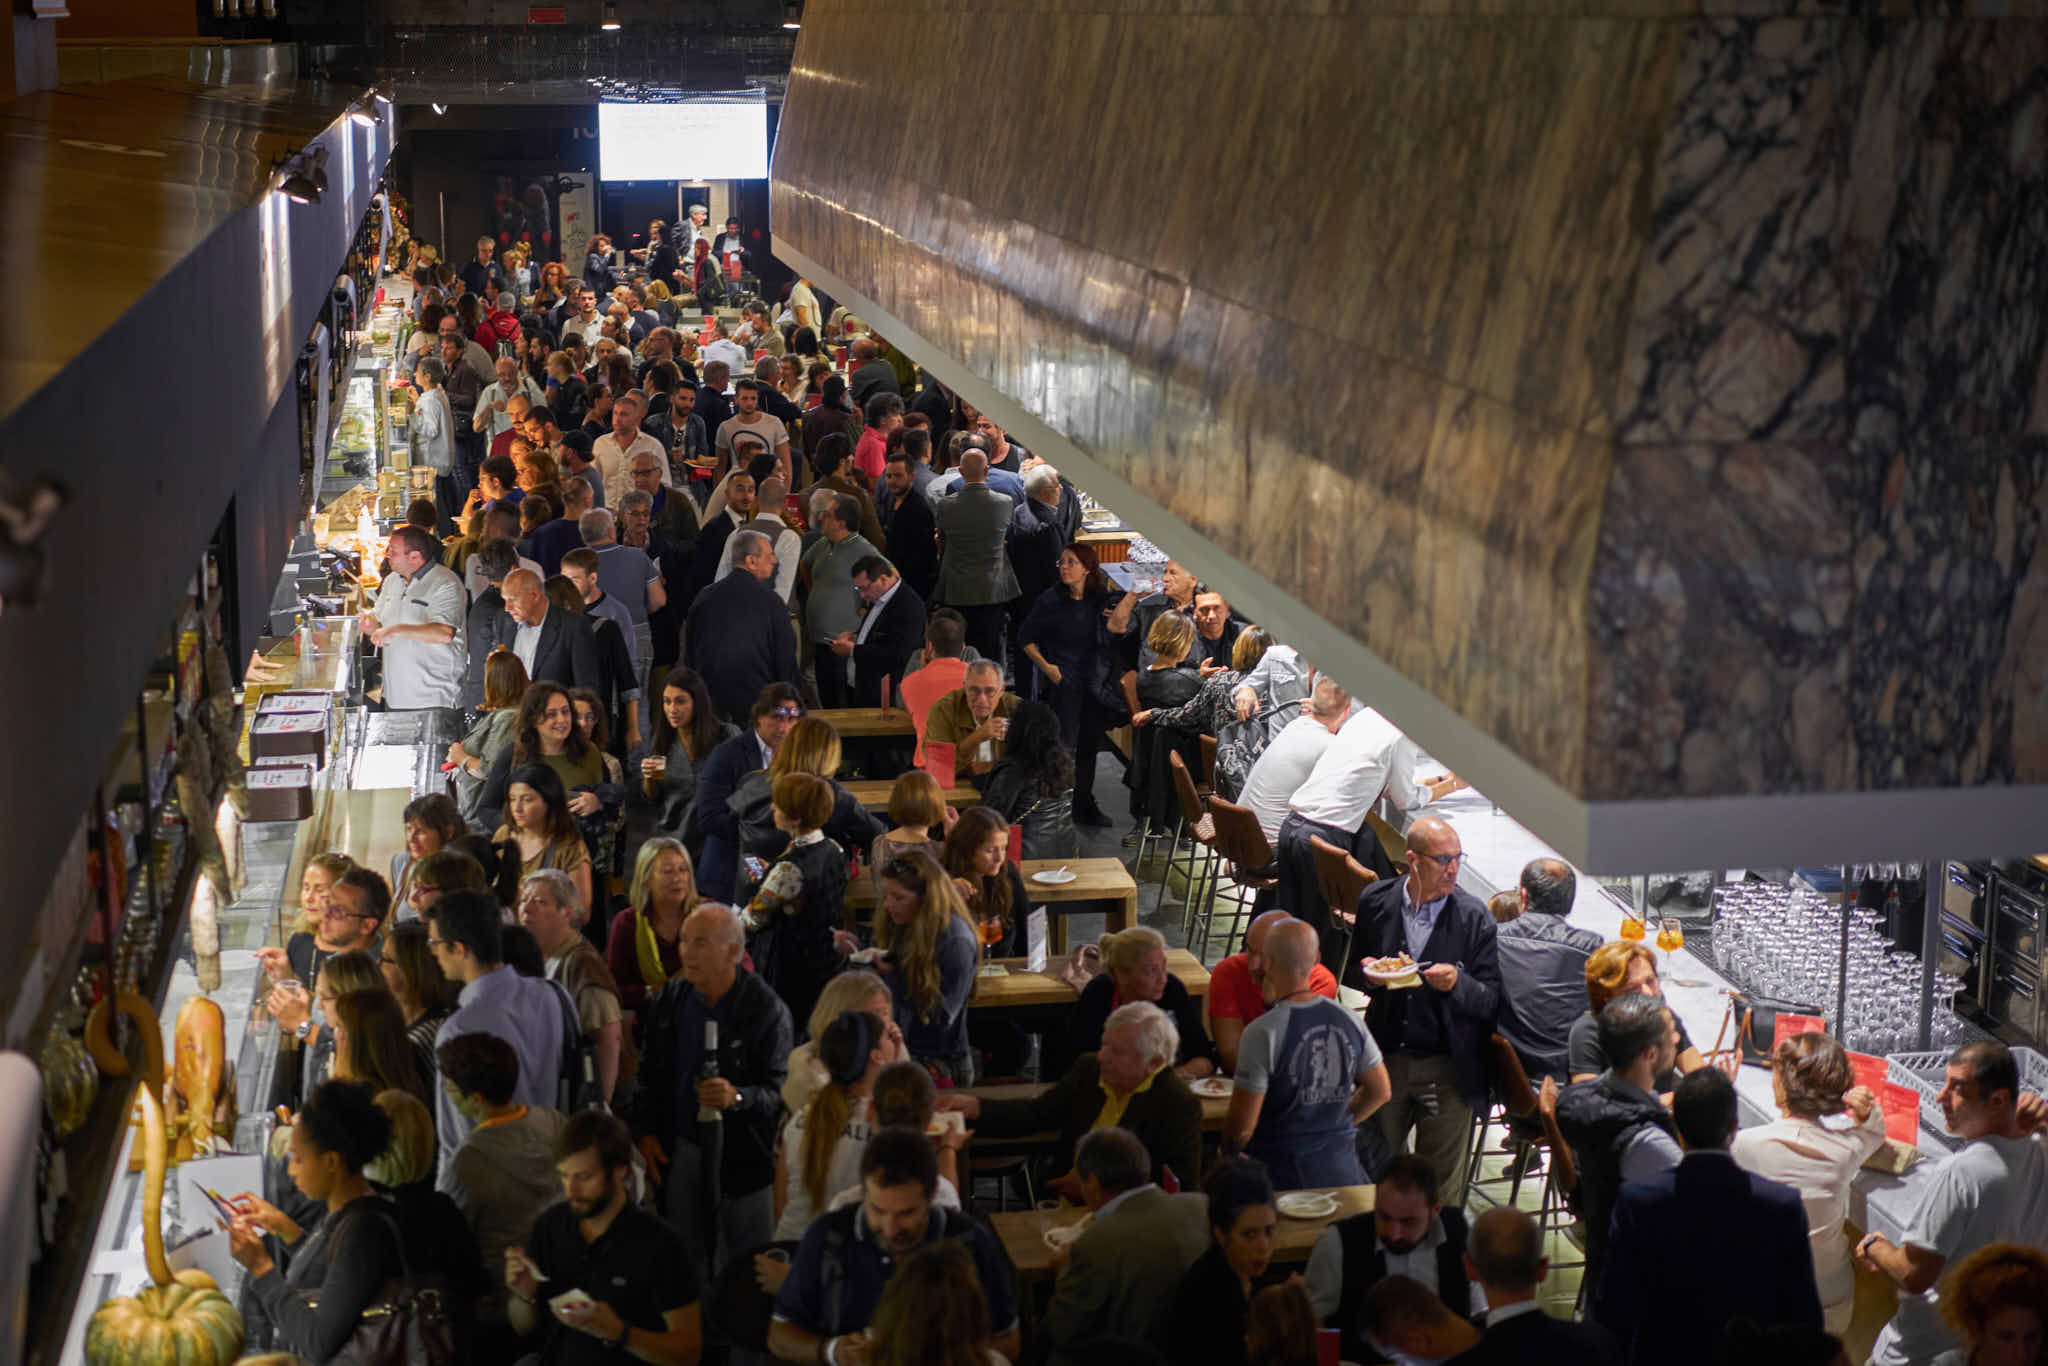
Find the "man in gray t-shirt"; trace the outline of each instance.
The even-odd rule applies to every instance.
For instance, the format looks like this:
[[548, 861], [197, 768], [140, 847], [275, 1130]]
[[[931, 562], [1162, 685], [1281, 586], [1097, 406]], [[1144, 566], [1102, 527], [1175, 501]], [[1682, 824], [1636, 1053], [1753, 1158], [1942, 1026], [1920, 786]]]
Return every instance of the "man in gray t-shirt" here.
[[1936, 1285], [1961, 1259], [1990, 1242], [2007, 1241], [2036, 1246], [2048, 1245], [2048, 1106], [2038, 1094], [2021, 1092], [2015, 1056], [2003, 1043], [1983, 1042], [1964, 1045], [1948, 1059], [1940, 1100], [1947, 1128], [1970, 1141], [1937, 1169], [1901, 1243], [1895, 1244], [1881, 1234], [1869, 1233], [1856, 1246], [1857, 1261], [1890, 1277], [1901, 1293], [1897, 1313], [1880, 1333], [1869, 1359], [1873, 1366], [1921, 1366], [1957, 1344], [1940, 1315]]
[[1365, 1178], [1356, 1149], [1356, 1127], [1391, 1096], [1391, 1085], [1379, 1046], [1352, 1012], [1314, 991], [1310, 981], [1320, 953], [1317, 931], [1306, 922], [1289, 918], [1271, 926], [1266, 935], [1261, 993], [1270, 1008], [1245, 1027], [1239, 1043], [1233, 1093], [1224, 1128], [1225, 1150], [1244, 1150], [1267, 1165], [1279, 1190], [1362, 1184]]

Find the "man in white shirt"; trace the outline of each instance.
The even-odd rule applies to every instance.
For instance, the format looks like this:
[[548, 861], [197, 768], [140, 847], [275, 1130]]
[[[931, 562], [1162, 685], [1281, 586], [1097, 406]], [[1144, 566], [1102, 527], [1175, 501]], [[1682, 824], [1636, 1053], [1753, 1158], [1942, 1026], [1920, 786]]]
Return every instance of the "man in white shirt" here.
[[727, 364], [729, 373], [736, 374], [751, 373], [751, 356], [731, 338], [729, 326], [723, 319], [715, 318], [712, 324], [713, 340], [702, 347], [700, 357], [703, 362], [721, 361]]
[[[741, 477], [730, 482], [726, 513], [734, 518], [733, 535], [742, 530], [757, 532], [770, 538], [776, 560], [773, 587], [786, 604], [791, 600], [802, 555], [802, 539], [784, 518], [788, 489], [780, 476], [772, 476], [758, 484], [758, 499], [750, 480], [740, 471]], [[724, 579], [736, 566], [730, 554], [720, 554], [713, 582]]]
[[1443, 1203], [1438, 1175], [1427, 1162], [1413, 1154], [1397, 1154], [1375, 1185], [1374, 1212], [1337, 1221], [1317, 1235], [1305, 1272], [1306, 1288], [1319, 1322], [1341, 1334], [1346, 1360], [1372, 1360], [1363, 1319], [1367, 1294], [1380, 1280], [1401, 1275], [1414, 1281], [1462, 1319], [1484, 1308], [1483, 1294], [1463, 1267], [1467, 1228], [1461, 1210]]
[[596, 308], [594, 292], [588, 286], [579, 286], [572, 290], [570, 301], [571, 312], [562, 322], [561, 337], [565, 342], [571, 335], [581, 339], [586, 346], [593, 346], [602, 336], [603, 315]]
[[[500, 356], [494, 361], [496, 380], [485, 388], [479, 398], [473, 420], [473, 428], [493, 439], [519, 423], [524, 412], [543, 403], [544, 395], [512, 356]], [[525, 407], [521, 408], [514, 404], [514, 399], [523, 399]]]
[[1347, 720], [1351, 698], [1335, 680], [1325, 677], [1318, 679], [1307, 714], [1295, 717], [1273, 738], [1254, 763], [1236, 800], [1254, 813], [1269, 842], [1278, 848], [1279, 833], [1292, 799]]
[[604, 507], [617, 508], [620, 499], [631, 489], [630, 471], [633, 457], [642, 453], [652, 454], [660, 468], [666, 465], [667, 453], [659, 441], [639, 430], [644, 411], [644, 400], [636, 390], [614, 397], [612, 408], [612, 431], [597, 438], [592, 447], [592, 462], [600, 471], [604, 485]]
[[[1317, 836], [1346, 850], [1384, 879], [1399, 875], [1366, 818], [1383, 795], [1395, 813], [1417, 811], [1454, 779], [1419, 785], [1412, 775], [1419, 751], [1412, 741], [1377, 711], [1367, 707], [1348, 718], [1291, 800], [1277, 841], [1277, 905], [1320, 926], [1329, 918], [1323, 904], [1310, 839]], [[1325, 963], [1341, 976], [1343, 965]]]
[[467, 659], [463, 633], [467, 598], [460, 577], [432, 559], [432, 540], [424, 530], [407, 525], [392, 531], [385, 552], [391, 572], [382, 583], [375, 607], [364, 615], [362, 628], [384, 655], [383, 701], [386, 709], [399, 710], [460, 706]]
[[800, 328], [809, 328], [820, 334], [818, 339], [823, 342], [818, 300], [808, 280], [799, 278], [789, 293], [788, 304], [795, 325]]
[[2016, 1058], [2004, 1044], [1987, 1041], [1965, 1044], [1949, 1057], [1939, 1098], [1947, 1129], [1969, 1141], [1936, 1171], [1901, 1243], [1895, 1244], [1879, 1233], [1866, 1234], [1855, 1249], [1859, 1263], [1890, 1278], [1901, 1293], [1897, 1313], [1880, 1333], [1869, 1358], [1872, 1366], [1918, 1366], [1957, 1345], [1940, 1312], [1936, 1287], [1945, 1271], [1979, 1248], [1993, 1241], [2048, 1246], [2048, 1105], [2039, 1094], [2021, 1091]]

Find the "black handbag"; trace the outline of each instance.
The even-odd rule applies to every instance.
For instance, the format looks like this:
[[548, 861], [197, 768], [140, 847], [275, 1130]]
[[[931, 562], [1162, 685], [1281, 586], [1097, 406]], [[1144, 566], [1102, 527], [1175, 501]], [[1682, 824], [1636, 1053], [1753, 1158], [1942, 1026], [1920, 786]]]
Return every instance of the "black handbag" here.
[[[401, 1260], [401, 1276], [386, 1282], [361, 1312], [351, 1337], [329, 1361], [329, 1366], [455, 1366], [458, 1356], [454, 1327], [446, 1307], [446, 1289], [439, 1276], [414, 1277], [406, 1255], [404, 1239], [395, 1220], [382, 1212], [375, 1214], [390, 1229]], [[302, 1289], [296, 1295], [309, 1310], [317, 1309], [319, 1291]]]
[[1728, 990], [1729, 1007], [1716, 1040], [1714, 1056], [1724, 1055], [1723, 1041], [1728, 1039], [1731, 1025], [1734, 1031], [1731, 1048], [1739, 1050], [1743, 1063], [1769, 1067], [1776, 1029], [1776, 1018], [1781, 1013], [1815, 1016], [1824, 1015], [1822, 1007], [1733, 990]]

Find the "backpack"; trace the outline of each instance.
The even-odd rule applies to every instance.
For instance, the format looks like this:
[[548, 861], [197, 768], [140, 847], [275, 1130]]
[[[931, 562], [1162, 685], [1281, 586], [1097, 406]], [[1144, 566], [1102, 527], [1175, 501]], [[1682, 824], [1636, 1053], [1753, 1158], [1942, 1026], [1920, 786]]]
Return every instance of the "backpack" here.
[[548, 981], [561, 1012], [563, 1035], [555, 1108], [565, 1116], [593, 1107], [603, 1108], [595, 1044], [583, 1031], [578, 1012], [566, 989], [558, 983]]
[[743, 775], [727, 799], [728, 808], [736, 820], [738, 853], [743, 855], [776, 846], [778, 833], [774, 820], [772, 793], [773, 780], [765, 768]]

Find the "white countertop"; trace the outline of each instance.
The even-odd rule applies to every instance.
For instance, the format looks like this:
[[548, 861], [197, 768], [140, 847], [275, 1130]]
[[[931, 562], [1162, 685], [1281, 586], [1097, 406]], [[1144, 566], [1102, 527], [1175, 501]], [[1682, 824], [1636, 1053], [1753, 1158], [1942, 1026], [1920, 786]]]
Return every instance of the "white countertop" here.
[[[1445, 820], [1458, 834], [1465, 854], [1459, 872], [1459, 886], [1483, 901], [1496, 892], [1518, 887], [1522, 868], [1533, 859], [1561, 856], [1476, 790], [1467, 789], [1431, 803], [1424, 811]], [[1949, 1150], [1923, 1133], [1921, 1159], [1900, 1178], [1863, 1169], [1852, 1184], [1848, 1218], [1860, 1229], [1879, 1232], [1896, 1240], [1904, 1231], [1934, 1170], [1947, 1158]], [[1662, 983], [1665, 997], [1702, 1053], [1712, 1049], [1726, 1017], [1728, 983], [1709, 962], [1682, 948]], [[1588, 928], [1608, 939], [1617, 939], [1624, 908], [1581, 872], [1570, 923]], [[1747, 1065], [1739, 1070], [1737, 1085], [1744, 1128], [1778, 1118], [1768, 1069]], [[1704, 982], [1704, 987], [1680, 987], [1671, 980], [1674, 976]], [[1440, 771], [1440, 766], [1429, 764], [1422, 772]]]

